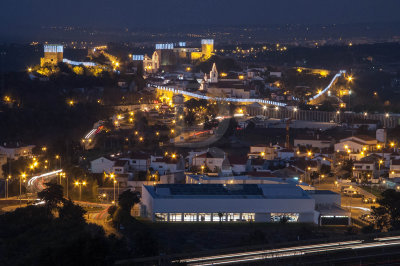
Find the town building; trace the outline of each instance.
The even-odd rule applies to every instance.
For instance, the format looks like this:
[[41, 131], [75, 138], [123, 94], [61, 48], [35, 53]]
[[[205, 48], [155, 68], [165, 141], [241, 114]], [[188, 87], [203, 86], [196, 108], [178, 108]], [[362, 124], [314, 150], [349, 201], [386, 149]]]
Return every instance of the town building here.
[[0, 146], [0, 155], [4, 155], [8, 158], [10, 159], [17, 160], [21, 157], [29, 157], [33, 155], [32, 151], [35, 146], [36, 145], [24, 145], [18, 142], [8, 142], [10, 143], [5, 142], [4, 144]]
[[[337, 198], [325, 193], [318, 194], [314, 199], [315, 192], [312, 196], [296, 185], [290, 184], [247, 184], [243, 185], [211, 184], [169, 184], [169, 185], [143, 186], [141, 215], [153, 221], [166, 222], [276, 222], [284, 221], [289, 222], [302, 222], [318, 224], [323, 217], [330, 224], [343, 224], [342, 219], [344, 215], [336, 215], [340, 205], [335, 208], [335, 214], [329, 212], [329, 208], [326, 209], [322, 217], [316, 209], [318, 205], [336, 206]], [[347, 216], [346, 226], [349, 220]]]
[[354, 136], [342, 139], [337, 143], [334, 146], [335, 151], [340, 152], [348, 152], [349, 150], [352, 152], [357, 152], [357, 153], [365, 151], [373, 151], [378, 143], [378, 141], [374, 138], [364, 135], [356, 135], [358, 136]]
[[268, 160], [272, 160], [276, 158], [276, 153], [275, 148], [269, 145], [263, 144], [260, 144], [256, 145], [250, 146], [250, 151], [248, 154], [248, 158], [252, 159], [255, 158], [259, 158]]
[[376, 164], [375, 161], [367, 160], [363, 160], [359, 161], [355, 161], [353, 165], [353, 178], [356, 178], [360, 180], [368, 180], [372, 179], [378, 175], [378, 172], [376, 168]]
[[322, 149], [332, 147], [335, 141], [331, 138], [317, 134], [316, 135], [312, 135], [306, 136], [296, 137], [294, 140], [294, 146], [297, 147], [302, 147], [300, 146], [311, 148], [317, 148]]
[[102, 157], [96, 159], [91, 161], [90, 164], [90, 169], [91, 173], [97, 174], [100, 173], [109, 173], [113, 172], [113, 167], [115, 163], [115, 159], [107, 157], [102, 156]]
[[176, 157], [175, 158], [169, 157], [165, 157], [151, 156], [151, 160], [150, 165], [153, 171], [156, 171], [161, 175], [178, 172], [183, 172], [185, 168], [185, 163], [183, 158], [176, 155]]
[[400, 176], [400, 160], [398, 159], [396, 160], [391, 160], [390, 163], [389, 178], [399, 178]]

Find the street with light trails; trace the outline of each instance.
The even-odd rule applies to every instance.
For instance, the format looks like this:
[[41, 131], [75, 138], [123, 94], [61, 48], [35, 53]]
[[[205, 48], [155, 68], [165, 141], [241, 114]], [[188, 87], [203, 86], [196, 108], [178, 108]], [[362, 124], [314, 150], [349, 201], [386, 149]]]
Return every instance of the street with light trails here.
[[374, 238], [373, 241], [355, 240], [351, 241], [337, 242], [309, 245], [300, 246], [276, 249], [265, 250], [246, 252], [226, 254], [224, 255], [193, 258], [181, 260], [179, 262], [189, 265], [226, 265], [244, 263], [290, 257], [296, 257], [310, 255], [326, 254], [327, 252], [344, 251], [352, 251], [373, 248], [400, 246], [400, 236], [391, 236], [393, 237]]

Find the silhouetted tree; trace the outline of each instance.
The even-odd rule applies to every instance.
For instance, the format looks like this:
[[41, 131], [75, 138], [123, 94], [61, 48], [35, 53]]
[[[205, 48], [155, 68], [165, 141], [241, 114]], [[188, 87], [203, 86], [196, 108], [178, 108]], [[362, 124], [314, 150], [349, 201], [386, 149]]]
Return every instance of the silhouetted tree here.
[[131, 210], [134, 205], [135, 204], [140, 202], [140, 196], [139, 192], [132, 192], [131, 190], [127, 190], [125, 191], [119, 195], [118, 201], [118, 205], [119, 205], [121, 209], [128, 213], [130, 213]]
[[87, 212], [80, 206], [75, 204], [70, 200], [66, 200], [63, 205], [64, 206], [59, 209], [59, 217], [60, 219], [65, 221], [69, 221], [73, 223], [84, 223], [85, 221], [84, 217], [82, 216]]
[[45, 205], [49, 210], [53, 210], [57, 208], [59, 204], [63, 202], [64, 201], [63, 194], [63, 188], [62, 186], [55, 183], [51, 183], [49, 182], [44, 184], [47, 186], [45, 189], [38, 193], [38, 198], [44, 201], [45, 201]]
[[392, 189], [388, 189], [382, 193], [381, 198], [377, 199], [377, 203], [381, 206], [377, 207], [372, 207], [372, 213], [371, 213], [375, 220], [375, 224], [378, 230], [395, 230], [400, 228], [400, 193]]

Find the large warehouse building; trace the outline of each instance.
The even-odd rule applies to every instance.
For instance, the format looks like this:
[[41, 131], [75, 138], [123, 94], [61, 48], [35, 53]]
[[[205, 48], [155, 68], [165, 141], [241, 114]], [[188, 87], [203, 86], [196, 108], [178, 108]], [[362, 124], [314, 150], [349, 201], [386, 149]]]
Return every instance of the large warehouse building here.
[[[318, 202], [322, 202], [324, 206], [331, 204], [336, 206], [340, 196], [335, 193], [317, 193], [318, 197], [314, 198], [313, 195], [292, 184], [246, 184], [242, 185], [212, 184], [165, 184], [154, 186], [144, 186], [142, 192], [142, 214], [153, 221], [176, 222], [226, 222], [243, 221], [266, 222], [278, 222], [284, 220], [288, 222], [305, 222], [318, 224], [321, 219], [320, 214], [316, 208]], [[338, 224], [336, 220], [343, 225], [343, 218], [347, 217], [345, 223], [348, 224], [348, 214], [344, 211], [336, 214], [324, 213], [331, 220], [328, 224]]]

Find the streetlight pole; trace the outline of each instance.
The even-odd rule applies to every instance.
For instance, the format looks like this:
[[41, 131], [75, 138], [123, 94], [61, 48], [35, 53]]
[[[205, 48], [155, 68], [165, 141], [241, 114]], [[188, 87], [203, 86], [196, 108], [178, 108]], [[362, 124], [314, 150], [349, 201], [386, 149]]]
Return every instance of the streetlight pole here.
[[116, 189], [115, 191], [117, 181], [115, 179], [113, 183], [114, 185], [114, 192], [113, 190], [114, 194], [114, 200], [113, 200], [115, 205], [116, 201]]
[[75, 186], [79, 186], [79, 201], [81, 201], [81, 198], [82, 186], [86, 186], [86, 181], [77, 181], [73, 184], [75, 184]]
[[22, 192], [22, 178], [24, 178], [25, 180], [26, 174], [24, 173], [22, 173], [20, 177], [20, 188], [19, 203], [20, 203], [19, 206], [21, 207]]
[[69, 190], [68, 186], [69, 188], [68, 176], [66, 176], [67, 180], [66, 186], [67, 194], [67, 199], [69, 199]]
[[6, 183], [5, 196], [7, 200], [8, 198], [9, 193], [8, 190], [8, 186], [9, 180], [11, 177], [12, 176], [8, 176], [6, 179]]

